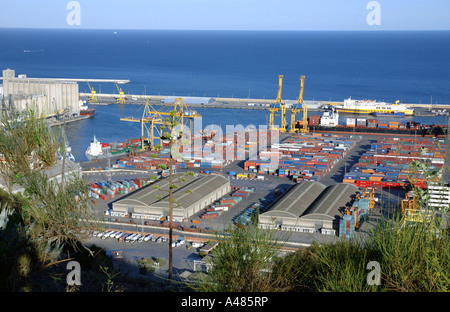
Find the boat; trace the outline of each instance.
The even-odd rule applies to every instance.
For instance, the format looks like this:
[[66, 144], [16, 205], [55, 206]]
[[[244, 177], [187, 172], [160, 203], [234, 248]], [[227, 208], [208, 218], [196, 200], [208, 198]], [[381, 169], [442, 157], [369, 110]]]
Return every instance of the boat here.
[[350, 97], [347, 99], [345, 99], [342, 105], [334, 105], [335, 110], [340, 113], [357, 114], [377, 114], [381, 113], [390, 114], [389, 116], [394, 116], [394, 114], [399, 114], [403, 113], [405, 117], [406, 116], [412, 116], [414, 112], [413, 108], [408, 107], [404, 104], [401, 104], [398, 100], [394, 103], [380, 102], [373, 100], [355, 100]]
[[128, 155], [132, 151], [141, 148], [141, 139], [127, 139], [126, 142], [119, 142], [103, 143], [97, 140], [94, 134], [94, 138], [91, 142], [85, 153], [86, 157], [90, 160], [100, 159], [105, 158], [116, 156]]
[[331, 111], [325, 111], [320, 119], [320, 126], [327, 127], [335, 127], [339, 125], [339, 114], [333, 110]]
[[110, 152], [111, 146], [107, 143], [102, 143], [96, 139], [96, 137], [94, 134], [94, 139], [90, 143], [90, 144], [85, 153], [86, 157], [90, 160], [97, 159], [106, 158], [112, 156]]
[[86, 101], [79, 100], [79, 107], [80, 115], [83, 116], [91, 116], [95, 113], [95, 109], [91, 108], [90, 108], [86, 105]]

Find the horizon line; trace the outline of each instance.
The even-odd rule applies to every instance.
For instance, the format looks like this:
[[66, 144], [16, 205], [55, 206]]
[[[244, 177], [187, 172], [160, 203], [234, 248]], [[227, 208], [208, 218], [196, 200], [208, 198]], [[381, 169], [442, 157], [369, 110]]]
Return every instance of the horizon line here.
[[178, 28], [170, 29], [144, 28], [86, 28], [73, 26], [67, 27], [20, 27], [0, 26], [0, 29], [13, 29], [36, 30], [84, 30], [127, 31], [230, 31], [234, 31], [238, 32], [242, 31], [251, 32], [266, 32], [271, 31], [278, 32], [294, 32], [309, 31], [313, 32], [320, 31], [326, 31], [357, 32], [396, 32], [394, 31], [403, 32], [416, 32], [439, 31], [445, 32], [446, 31], [450, 31], [450, 29], [176, 29]]

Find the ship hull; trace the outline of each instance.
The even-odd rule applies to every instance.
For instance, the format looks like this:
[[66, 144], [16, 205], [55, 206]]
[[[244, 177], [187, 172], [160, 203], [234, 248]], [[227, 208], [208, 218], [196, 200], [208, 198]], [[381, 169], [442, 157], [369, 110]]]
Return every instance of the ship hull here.
[[343, 105], [334, 106], [336, 111], [339, 113], [348, 114], [367, 114], [367, 115], [379, 113], [384, 114], [403, 114], [409, 116], [413, 116], [414, 110], [402, 104], [391, 104], [384, 102], [379, 102], [367, 100], [353, 100], [350, 98], [343, 101]]
[[410, 129], [386, 128], [359, 127], [347, 127], [343, 126], [333, 127], [315, 126], [310, 128], [310, 132], [337, 132], [353, 134], [363, 133], [378, 134], [388, 134], [411, 135], [425, 136], [430, 135], [434, 136], [441, 135], [446, 135], [446, 130], [439, 127], [434, 128], [430, 129], [416, 129], [418, 130]]
[[356, 114], [373, 115], [371, 114], [378, 116], [393, 116], [397, 117], [412, 116], [413, 114], [414, 113], [406, 111], [404, 112], [398, 112], [391, 110], [386, 110], [380, 111], [382, 110], [368, 109], [363, 109], [343, 108], [336, 108], [337, 113], [350, 114]]
[[91, 109], [80, 110], [80, 115], [83, 116], [90, 116], [94, 115], [95, 111], [95, 109], [89, 108]]

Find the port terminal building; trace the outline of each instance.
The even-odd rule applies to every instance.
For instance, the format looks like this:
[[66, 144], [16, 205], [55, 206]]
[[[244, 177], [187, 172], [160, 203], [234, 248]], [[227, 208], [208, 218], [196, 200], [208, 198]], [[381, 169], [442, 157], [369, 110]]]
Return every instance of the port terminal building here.
[[345, 207], [351, 204], [354, 200], [356, 195], [359, 190], [356, 186], [345, 183], [340, 183], [328, 187], [319, 182], [309, 181], [305, 181], [292, 186], [282, 195], [264, 212], [259, 215], [259, 227], [263, 229], [277, 229], [287, 231], [301, 232], [310, 233], [319, 232], [323, 234], [336, 235], [339, 229], [339, 223], [340, 219], [344, 214]]
[[[197, 213], [218, 199], [231, 191], [230, 181], [226, 178], [220, 175], [213, 174], [207, 175], [187, 175], [183, 173], [178, 173], [173, 175], [173, 182], [177, 187], [173, 189], [173, 196], [174, 200], [173, 209], [173, 222], [181, 222]], [[130, 215], [134, 218], [152, 220], [160, 220], [169, 215], [169, 178], [164, 178], [148, 185], [137, 191], [117, 201], [112, 203], [111, 216], [121, 216]]]

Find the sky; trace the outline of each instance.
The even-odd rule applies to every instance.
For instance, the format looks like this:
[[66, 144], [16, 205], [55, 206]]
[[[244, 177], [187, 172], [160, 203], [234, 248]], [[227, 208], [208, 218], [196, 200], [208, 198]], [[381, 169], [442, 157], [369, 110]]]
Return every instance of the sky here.
[[450, 0], [380, 0], [376, 1], [366, 0], [126, 0], [80, 0], [76, 1], [66, 0], [0, 0], [0, 27], [17, 28], [68, 28], [91, 29], [157, 29], [210, 30], [450, 30], [450, 19], [448, 15], [450, 8]]

